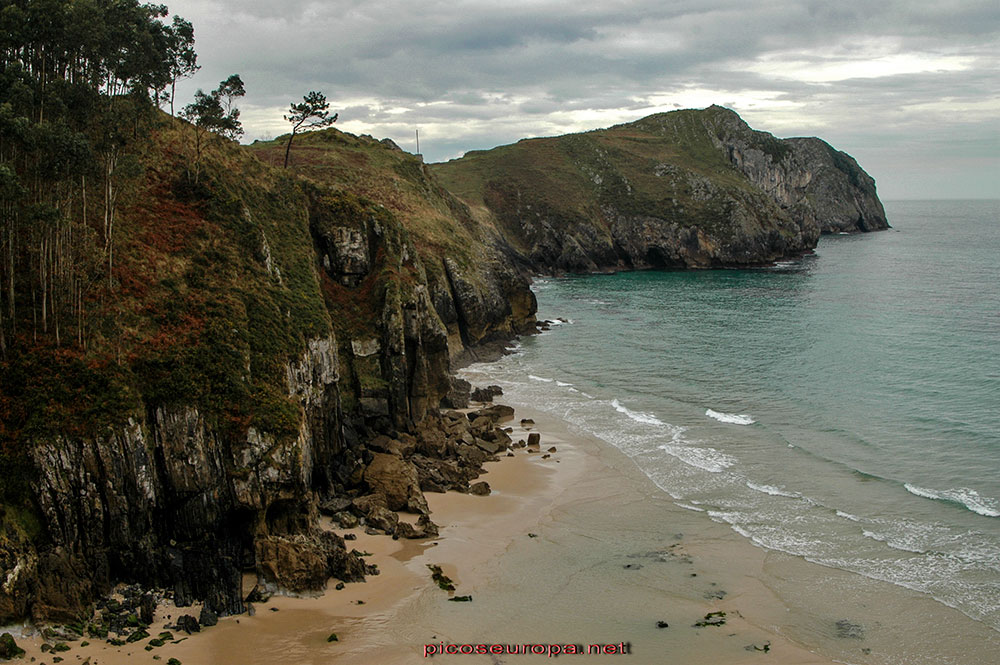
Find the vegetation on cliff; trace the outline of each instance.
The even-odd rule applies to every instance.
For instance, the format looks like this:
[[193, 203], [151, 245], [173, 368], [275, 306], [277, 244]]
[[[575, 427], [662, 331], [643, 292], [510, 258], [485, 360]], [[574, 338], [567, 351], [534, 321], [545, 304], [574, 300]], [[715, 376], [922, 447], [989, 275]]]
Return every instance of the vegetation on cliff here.
[[734, 112], [717, 106], [702, 110], [685, 110], [653, 115], [628, 124], [578, 134], [526, 140], [489, 150], [467, 153], [463, 158], [430, 167], [445, 186], [470, 205], [480, 219], [494, 220], [506, 239], [535, 270], [576, 272], [609, 269], [718, 267], [759, 264], [812, 249], [821, 231], [885, 229], [885, 215], [875, 195], [873, 182], [850, 157], [815, 139], [780, 140], [767, 133], [752, 131]]

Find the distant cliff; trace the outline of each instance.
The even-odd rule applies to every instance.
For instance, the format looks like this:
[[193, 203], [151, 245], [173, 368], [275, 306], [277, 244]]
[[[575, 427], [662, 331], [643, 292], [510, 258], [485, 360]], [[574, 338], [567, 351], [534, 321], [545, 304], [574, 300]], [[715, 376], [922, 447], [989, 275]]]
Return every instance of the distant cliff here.
[[612, 128], [551, 138], [531, 139], [487, 151], [471, 152], [462, 158], [430, 167], [444, 185], [469, 204], [480, 220], [493, 225], [534, 271], [582, 272], [613, 269], [698, 268], [762, 264], [811, 250], [821, 233], [871, 231], [889, 227], [873, 181], [852, 158], [817, 139], [781, 139], [751, 129], [733, 111], [716, 106], [703, 110], [686, 110], [654, 115]]

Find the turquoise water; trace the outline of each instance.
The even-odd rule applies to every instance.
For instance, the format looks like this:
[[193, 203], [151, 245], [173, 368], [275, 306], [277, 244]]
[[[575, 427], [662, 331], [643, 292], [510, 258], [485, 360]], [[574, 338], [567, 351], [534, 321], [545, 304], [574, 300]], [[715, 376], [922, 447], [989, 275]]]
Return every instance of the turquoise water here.
[[507, 403], [529, 405], [555, 414], [623, 450], [678, 505], [725, 524], [757, 545], [923, 592], [998, 631], [1000, 624], [1000, 200], [887, 203], [892, 230], [868, 235], [823, 237], [815, 254], [767, 269], [694, 272], [651, 272], [537, 280], [539, 318], [567, 320], [544, 334], [522, 340], [501, 362], [470, 367], [465, 374], [475, 383], [500, 382]]

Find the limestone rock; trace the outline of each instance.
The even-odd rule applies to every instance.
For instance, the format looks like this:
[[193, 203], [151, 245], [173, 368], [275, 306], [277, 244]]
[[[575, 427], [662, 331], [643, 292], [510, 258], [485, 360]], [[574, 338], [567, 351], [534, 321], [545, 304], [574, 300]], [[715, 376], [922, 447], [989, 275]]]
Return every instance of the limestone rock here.
[[364, 562], [359, 558], [347, 552], [342, 539], [332, 533], [324, 531], [315, 531], [311, 533], [282, 536], [270, 536], [259, 539], [256, 544], [256, 558], [258, 562], [258, 575], [271, 590], [283, 590], [297, 593], [321, 591], [330, 577], [351, 581], [362, 579], [367, 570]]

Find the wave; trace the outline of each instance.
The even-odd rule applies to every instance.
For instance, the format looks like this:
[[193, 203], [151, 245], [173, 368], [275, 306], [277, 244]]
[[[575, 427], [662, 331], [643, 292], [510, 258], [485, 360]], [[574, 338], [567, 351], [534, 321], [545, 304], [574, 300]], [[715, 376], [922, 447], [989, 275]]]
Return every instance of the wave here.
[[801, 495], [795, 492], [790, 492], [773, 486], [765, 485], [759, 485], [747, 480], [746, 485], [751, 489], [774, 496], [782, 496], [790, 498], [801, 498]]
[[560, 387], [569, 387], [573, 385], [573, 384], [556, 380], [556, 385]]
[[527, 377], [531, 380], [540, 382], [549, 383], [553, 382], [554, 380], [550, 378], [541, 377], [530, 374]]
[[749, 415], [744, 415], [730, 414], [718, 412], [711, 409], [707, 409], [705, 415], [721, 422], [740, 425], [749, 425], [757, 422]]
[[733, 466], [737, 461], [734, 457], [710, 447], [698, 447], [676, 443], [681, 439], [680, 435], [684, 429], [679, 427], [673, 438], [674, 443], [660, 445], [659, 448], [688, 465], [713, 473], [720, 473]]
[[838, 517], [844, 518], [854, 522], [860, 522], [861, 518], [857, 516], [840, 510], [836, 510], [835, 513]]
[[924, 498], [961, 504], [969, 510], [978, 514], [989, 517], [1000, 517], [1000, 500], [981, 496], [976, 490], [969, 488], [952, 489], [941, 491], [919, 487], [905, 482], [903, 487], [912, 494]]
[[868, 538], [883, 543], [889, 547], [896, 550], [918, 554], [926, 554], [925, 550], [915, 544], [915, 539], [894, 537], [890, 534], [881, 533], [868, 530], [863, 530], [862, 535]]
[[624, 414], [631, 419], [637, 422], [654, 425], [663, 426], [666, 425], [654, 415], [646, 413], [633, 411], [620, 404], [618, 400], [614, 399], [611, 404], [617, 411]]

